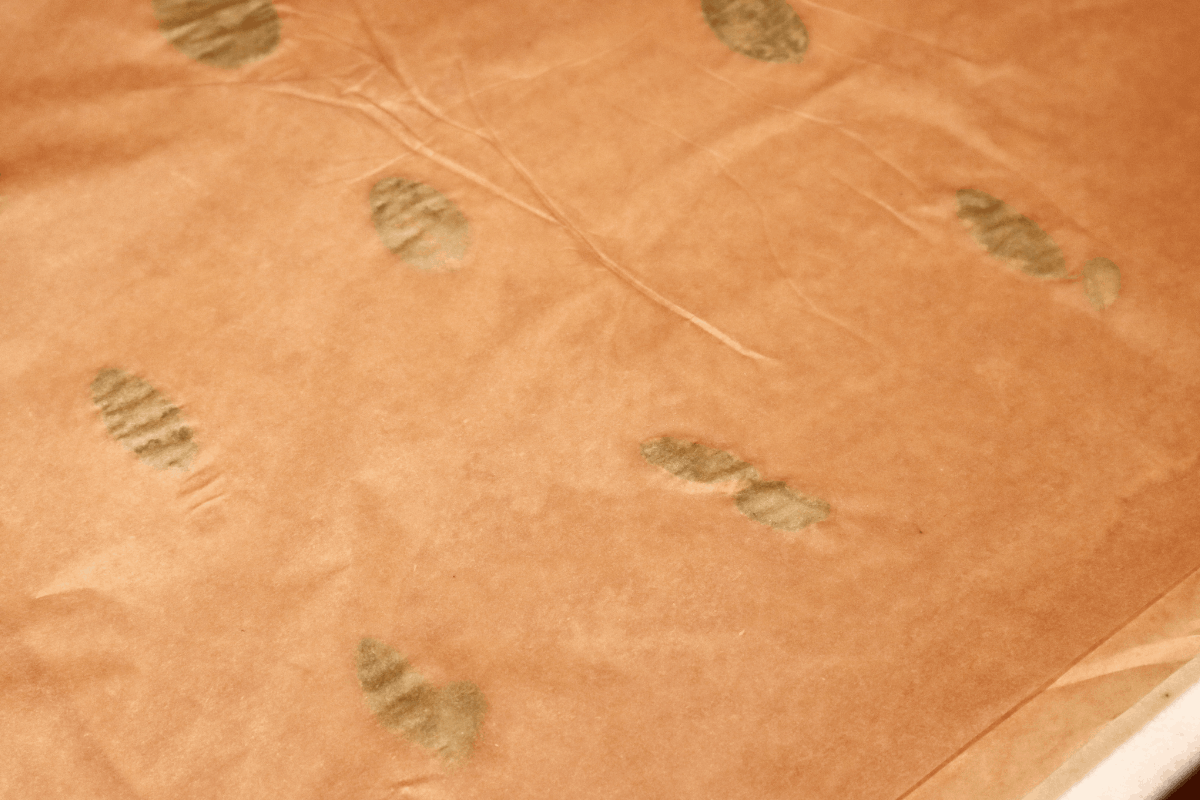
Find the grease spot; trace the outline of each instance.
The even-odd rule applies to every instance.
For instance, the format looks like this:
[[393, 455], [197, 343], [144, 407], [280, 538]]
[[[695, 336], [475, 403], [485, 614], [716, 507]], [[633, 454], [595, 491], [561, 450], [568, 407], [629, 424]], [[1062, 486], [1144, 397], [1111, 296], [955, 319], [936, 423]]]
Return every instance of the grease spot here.
[[728, 484], [718, 488], [727, 493], [733, 493], [739, 511], [754, 521], [785, 531], [795, 531], [826, 519], [831, 511], [827, 501], [797, 494], [781, 481], [761, 481], [758, 469], [728, 452], [690, 441], [665, 436], [643, 442], [641, 452], [646, 461], [688, 481], [710, 484]]
[[808, 33], [802, 21], [791, 6], [784, 0], [702, 0], [702, 10], [708, 24], [720, 41], [733, 50], [749, 57], [770, 63], [801, 62], [808, 44]]
[[1090, 303], [1098, 310], [1102, 310], [1112, 305], [1119, 295], [1121, 283], [1120, 269], [1114, 262], [1105, 258], [1095, 258], [1086, 262], [1083, 269], [1083, 289]]
[[486, 710], [486, 701], [478, 688], [470, 682], [455, 682], [439, 689], [432, 686], [394, 650], [384, 643], [372, 638], [362, 638], [357, 649], [357, 675], [368, 706], [385, 727], [402, 735], [414, 743], [436, 752], [451, 765], [470, 756]]
[[199, 448], [192, 439], [193, 432], [183, 419], [181, 411], [144, 380], [118, 369], [103, 369], [91, 384], [92, 400], [101, 411], [105, 425], [111, 435], [155, 469], [179, 468], [187, 469]]
[[280, 42], [280, 22], [271, 0], [152, 0], [154, 13], [159, 23], [160, 30], [172, 45], [188, 57], [210, 66], [231, 69], [264, 57], [271, 53]]
[[667, 437], [662, 437], [642, 443], [640, 452], [647, 461], [685, 480], [704, 483], [713, 483], [737, 480], [753, 480], [758, 478], [758, 471], [751, 465], [722, 450], [708, 447], [698, 443]]
[[1057, 244], [1035, 223], [998, 199], [978, 190], [963, 189], [957, 192], [957, 215], [966, 223], [972, 235], [991, 255], [1004, 260], [1029, 275], [1045, 279], [1066, 277], [1067, 272], [1063, 255]]
[[826, 501], [797, 494], [784, 483], [776, 481], [756, 481], [736, 495], [736, 503], [739, 511], [752, 520], [783, 531], [797, 531], [807, 526], [828, 519], [831, 507]]
[[433, 269], [448, 266], [464, 257], [469, 243], [469, 226], [466, 218], [451, 200], [427, 185], [397, 177], [381, 179], [371, 189], [370, 200], [373, 221], [377, 232], [384, 245], [408, 263], [422, 269]]

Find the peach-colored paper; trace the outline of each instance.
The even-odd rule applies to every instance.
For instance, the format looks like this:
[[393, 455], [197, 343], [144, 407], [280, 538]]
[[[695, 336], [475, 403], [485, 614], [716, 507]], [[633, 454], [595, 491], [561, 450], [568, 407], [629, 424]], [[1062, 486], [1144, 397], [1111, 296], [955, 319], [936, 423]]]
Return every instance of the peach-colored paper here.
[[[818, 3], [453, 0], [409, 3], [244, 0], [215, 7], [164, 0], [53, 1], [0, 7], [0, 563], [0, 797], [179, 798], [1019, 798], [1196, 652], [1200, 410], [1199, 152], [1200, 12], [1187, 1], [974, 4], [959, 0]], [[688, 480], [643, 457], [642, 444], [663, 438], [700, 444], [754, 468], [727, 482]], [[744, 499], [761, 488], [829, 512], [797, 516]], [[362, 662], [363, 641], [406, 662], [385, 675]], [[161, 459], [167, 436], [190, 454]]]

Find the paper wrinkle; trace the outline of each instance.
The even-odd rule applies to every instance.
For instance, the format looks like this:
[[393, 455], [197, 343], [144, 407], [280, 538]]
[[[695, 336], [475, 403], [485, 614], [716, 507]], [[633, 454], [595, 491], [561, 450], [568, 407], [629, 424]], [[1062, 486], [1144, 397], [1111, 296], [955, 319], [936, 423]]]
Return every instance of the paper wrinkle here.
[[367, 18], [358, 0], [354, 0], [353, 4], [357, 13], [360, 27], [367, 36], [372, 50], [368, 53], [352, 45], [348, 45], [361, 53], [375, 66], [381, 68], [391, 75], [398, 87], [408, 94], [419, 107], [435, 119], [478, 138], [485, 138], [485, 132], [453, 119], [432, 102], [427, 97], [417, 86], [411, 76], [394, 53], [389, 51]]
[[[63, 599], [74, 597], [82, 601], [82, 605], [67, 609], [65, 616], [35, 599], [27, 606], [30, 613], [16, 630], [4, 636], [9, 644], [18, 648], [34, 667], [35, 676], [30, 683], [39, 689], [38, 700], [58, 711], [67, 722], [65, 735], [73, 740], [91, 756], [88, 761], [96, 764], [128, 797], [136, 799], [144, 797], [127, 772], [119, 767], [104, 743], [105, 737], [99, 735], [87, 721], [76, 693], [82, 685], [79, 674], [64, 675], [67, 664], [52, 664], [38, 640], [51, 636], [81, 608], [86, 611], [94, 609], [98, 601], [115, 609], [122, 617], [127, 607], [111, 596], [89, 590], [76, 590], [52, 596]], [[82, 653], [77, 650], [70, 663], [85, 666], [89, 683], [101, 682], [114, 674], [140, 674], [137, 666], [125, 658], [102, 672], [95, 672], [97, 651], [86, 646]], [[105, 658], [122, 651], [121, 647], [108, 647], [104, 653]], [[77, 643], [73, 640], [61, 643], [68, 648]]]
[[[690, 66], [717, 81], [732, 88], [736, 93], [745, 97], [752, 103], [765, 109], [791, 116], [808, 123], [837, 132], [845, 133], [844, 123], [805, 112], [794, 106], [787, 106], [769, 102], [758, 97], [748, 88], [704, 66], [689, 63]], [[824, 94], [832, 91], [855, 75], [862, 68], [850, 67], [832, 77], [824, 84], [805, 96], [804, 106], [811, 105]], [[777, 113], [767, 118], [767, 121], [783, 121]], [[741, 126], [736, 126], [730, 134], [741, 131]]]
[[1123, 515], [1125, 506], [1136, 501], [1138, 497], [1149, 491], [1185, 477], [1195, 470], [1200, 461], [1200, 452], [1180, 455], [1163, 442], [1156, 448], [1149, 441], [1141, 441], [1136, 451], [1138, 466], [1137, 475], [1125, 483], [1120, 490], [1120, 494], [1115, 500]]
[[584, 229], [569, 217], [529, 170], [504, 144], [473, 101], [477, 94], [468, 81], [463, 63], [459, 63], [468, 100], [484, 128], [475, 129], [450, 119], [418, 90], [385, 51], [364, 22], [367, 31], [378, 54], [379, 62], [408, 92], [431, 117], [475, 136], [497, 153], [516, 172], [539, 199], [544, 208], [538, 208], [426, 144], [411, 127], [381, 102], [359, 91], [349, 92], [360, 99], [360, 103], [326, 97], [299, 89], [274, 87], [273, 91], [327, 105], [354, 110], [370, 118], [404, 146], [547, 222], [557, 225], [583, 244], [606, 269], [646, 298], [700, 329], [740, 355], [756, 361], [769, 362], [773, 360], [742, 343], [710, 322], [660, 293], [606, 253]]
[[[266, 82], [267, 90], [330, 106], [355, 111], [368, 118], [409, 151], [426, 158], [544, 221], [556, 224], [560, 223], [554, 216], [526, 201], [458, 161], [445, 155], [428, 144], [411, 124], [389, 106], [405, 94], [411, 99], [412, 103], [401, 103], [407, 110], [424, 112], [428, 118], [480, 138], [485, 138], [482, 131], [455, 120], [439, 108], [423, 94], [396, 57], [388, 51], [359, 5], [355, 4], [358, 17], [355, 27], [367, 36], [370, 51], [322, 30], [316, 33], [323, 38], [335, 42], [364, 59], [364, 65], [371, 67], [371, 72], [354, 83], [338, 87], [336, 98], [306, 90], [293, 85], [307, 79], [278, 79]], [[379, 99], [362, 89], [379, 70], [386, 73], [395, 85], [396, 93], [389, 92]], [[324, 69], [319, 77], [323, 80], [334, 80], [340, 77]], [[362, 65], [349, 68], [351, 73]], [[289, 86], [278, 86], [274, 84], [294, 84]]]
[[1117, 655], [1093, 661], [1086, 659], [1062, 675], [1049, 689], [1051, 690], [1088, 680], [1142, 667], [1186, 662], [1200, 654], [1200, 634], [1193, 634], [1131, 648]]
[[495, 90], [513, 84], [531, 84], [546, 76], [556, 72], [590, 64], [608, 55], [622, 50], [642, 36], [651, 28], [653, 22], [646, 22], [636, 31], [624, 39], [582, 58], [559, 62], [531, 73], [514, 75], [482, 83], [472, 89], [459, 103], [468, 106], [472, 98], [478, 98], [491, 93]]
[[586, 57], [554, 64], [544, 69], [528, 75], [517, 75], [503, 80], [481, 85], [475, 89], [476, 96], [490, 92], [495, 89], [513, 83], [531, 83], [556, 72], [579, 67], [590, 64], [623, 49], [644, 35], [651, 25], [647, 23], [644, 27], [620, 42], [597, 51]]
[[935, 240], [933, 238], [926, 229], [889, 204], [870, 194], [856, 185], [840, 177], [836, 174], [830, 173], [831, 177], [877, 207], [881, 208], [904, 226], [929, 243]]
[[361, 99], [358, 103], [348, 100], [341, 100], [294, 88], [275, 87], [267, 90], [316, 103], [356, 111], [369, 119], [408, 149], [447, 169], [481, 188], [544, 221], [559, 224], [553, 216], [539, 209], [457, 161], [444, 155], [411, 134], [407, 135], [398, 131], [396, 125], [411, 131], [394, 112], [389, 111], [377, 101], [361, 93], [353, 93]]
[[[875, 92], [870, 95], [869, 106], [872, 110], [889, 113], [896, 117], [908, 120], [921, 126], [941, 129], [953, 139], [1003, 166], [1016, 175], [1021, 173], [1021, 163], [991, 139], [981, 126], [969, 118], [965, 107], [944, 97], [933, 87], [909, 82], [891, 87], [891, 91], [885, 93]], [[1026, 178], [1035, 186], [1039, 181]]]
[[908, 40], [913, 41], [947, 55], [959, 61], [978, 66], [978, 63], [941, 45], [927, 40], [907, 32], [847, 11], [808, 0], [795, 0], [799, 4], [816, 8], [855, 20], [867, 26], [890, 33]]
[[[696, 67], [703, 73], [729, 86], [758, 105], [794, 116], [807, 123], [813, 124], [847, 138], [903, 178], [915, 188], [920, 188], [921, 184], [916, 176], [885, 157], [869, 143], [867, 139], [852, 130], [844, 123], [804, 113], [794, 108], [771, 103], [757, 98], [747, 89], [706, 68]], [[848, 81], [857, 73], [857, 69], [849, 69], [836, 76], [810, 96], [806, 96], [805, 103], [809, 103], [820, 93], [833, 90], [837, 85]]]
[[[679, 156], [678, 161], [667, 160], [666, 164], [688, 166], [701, 154], [706, 155], [715, 163], [720, 174], [737, 187], [740, 192], [757, 212], [763, 242], [767, 247], [778, 275], [801, 303], [798, 307], [805, 313], [813, 315], [848, 333], [857, 340], [877, 349], [884, 349], [884, 345], [863, 333], [848, 322], [827, 311], [798, 286], [792, 274], [784, 264], [779, 255], [770, 231], [770, 225], [766, 210], [757, 196], [748, 186], [733, 174], [726, 159], [712, 148], [690, 138], [668, 126], [618, 106], [612, 106], [616, 111], [642, 123], [664, 131], [696, 151], [692, 156]], [[639, 225], [639, 241], [645, 244], [664, 242], [671, 234], [672, 218], [665, 214], [656, 216], [657, 228], [651, 232], [643, 217]], [[669, 180], [679, 183], [688, 182], [680, 174], [681, 168], [677, 166], [667, 172]], [[697, 167], [694, 171], [698, 180], [709, 172], [704, 167]]]
[[[661, 122], [648, 118], [622, 107], [616, 107], [619, 112], [665, 132], [688, 146], [665, 160], [663, 173], [655, 177], [653, 184], [666, 183], [677, 185], [690, 183], [702, 185], [715, 179], [711, 167], [701, 162], [710, 158], [719, 166], [718, 173], [737, 185], [740, 191], [752, 199], [751, 205], [759, 214], [761, 223], [765, 218], [765, 212], [748, 187], [732, 173], [733, 167], [756, 151], [767, 148], [772, 139], [788, 136], [794, 132], [794, 123], [768, 111], [750, 120], [744, 118], [727, 130], [721, 129], [705, 134], [686, 135]], [[631, 207], [626, 216], [637, 214], [637, 237], [639, 242], [648, 245], [664, 242], [671, 236], [674, 220], [687, 209], [647, 216], [640, 207]], [[644, 186], [632, 189], [634, 196]]]
[[[456, 163], [433, 151], [418, 139], [421, 153], [456, 171], [546, 221], [558, 224], [582, 242], [610, 270], [652, 301], [694, 324], [740, 354], [756, 360], [766, 360], [766, 356], [756, 353], [708, 322], [663, 296], [636, 277], [599, 248], [586, 232], [567, 216], [529, 171], [500, 141], [498, 134], [487, 122], [475, 102], [476, 93], [468, 82], [466, 68], [460, 60], [463, 82], [469, 104], [483, 128], [474, 128], [453, 119], [423, 94], [394, 56], [390, 54], [368, 21], [360, 5], [355, 2], [361, 26], [370, 40], [374, 55], [359, 51], [387, 71], [418, 105], [435, 119], [472, 135], [491, 147], [521, 176], [550, 212], [542, 212], [461, 166], [451, 167]], [[351, 92], [397, 121], [401, 119], [384, 108], [382, 102], [375, 101], [358, 91]], [[393, 134], [411, 149], [416, 149], [408, 140]], [[407, 130], [415, 136], [415, 131], [406, 125]]]
[[168, 549], [156, 543], [132, 538], [101, 551], [72, 560], [63, 565], [48, 583], [33, 594], [35, 600], [69, 593], [89, 590], [108, 595], [119, 596], [131, 590], [159, 588], [170, 585], [172, 578], [187, 575], [191, 567], [170, 556]]
[[[605, 252], [586, 231], [572, 220], [545, 190], [531, 172], [501, 141], [498, 134], [476, 106], [472, 107], [488, 132], [486, 139], [492, 146], [522, 177], [562, 226], [570, 232], [612, 273], [654, 303], [696, 326], [738, 354], [756, 361], [773, 362], [773, 359], [743, 345], [739, 341], [711, 323], [679, 305], [648, 285]], [[463, 67], [463, 81], [468, 90], [468, 97], [474, 98]]]
[[120, 768], [107, 748], [103, 745], [101, 737], [97, 736], [83, 720], [75, 707], [69, 700], [65, 701], [60, 700], [60, 703], [68, 706], [69, 712], [80, 729], [75, 738], [83, 743], [85, 748], [99, 760], [103, 771], [108, 774], [127, 795], [134, 800], [148, 800], [148, 796], [142, 793], [135, 784], [132, 777], [124, 770]]

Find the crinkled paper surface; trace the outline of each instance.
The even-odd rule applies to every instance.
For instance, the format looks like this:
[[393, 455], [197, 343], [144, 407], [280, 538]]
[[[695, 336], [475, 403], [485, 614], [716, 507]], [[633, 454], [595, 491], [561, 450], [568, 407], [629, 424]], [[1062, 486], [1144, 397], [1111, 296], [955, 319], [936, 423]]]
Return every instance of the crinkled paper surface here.
[[[53, 0], [0, 7], [0, 737], [2, 797], [252, 798], [1018, 798], [1199, 650], [1200, 284], [1196, 280], [1200, 162], [1200, 11], [1187, 0], [978, 3], [956, 0], [815, 3], [487, 0], [234, 3]], [[750, 484], [690, 482], [646, 460], [641, 446], [665, 436], [729, 455]], [[821, 514], [749, 508], [745, 492], [764, 486]], [[355, 669], [365, 639], [391, 672]], [[165, 460], [167, 436], [188, 456]]]

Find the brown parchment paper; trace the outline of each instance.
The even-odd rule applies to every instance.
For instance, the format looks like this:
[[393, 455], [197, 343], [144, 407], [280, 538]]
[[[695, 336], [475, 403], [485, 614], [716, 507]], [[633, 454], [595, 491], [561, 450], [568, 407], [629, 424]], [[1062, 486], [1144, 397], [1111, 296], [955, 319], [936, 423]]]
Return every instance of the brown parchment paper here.
[[[756, 60], [696, 2], [247, 2], [210, 17], [164, 0], [0, 5], [0, 563], [0, 795], [7, 797], [565, 798], [1020, 797], [1193, 654], [1199, 511], [1197, 247], [1200, 14], [1190, 2], [969, 3], [964, 0], [798, 3], [782, 60]], [[392, 647], [433, 691], [470, 683], [487, 702], [469, 757], [451, 761], [374, 715], [358, 679], [364, 638]], [[705, 443], [830, 506], [828, 519], [788, 533], [747, 518], [726, 493], [676, 480], [641, 457], [640, 444], [664, 436]], [[955, 193], [966, 188], [1001, 199], [1053, 239], [1073, 280], [1040, 280], [990, 255], [959, 219]], [[185, 469], [160, 469], [92, 391], [104, 369], [144, 380], [197, 449]], [[1097, 257], [1120, 267], [1117, 299], [1098, 309], [1077, 277]], [[438, 257], [413, 262], [407, 235], [442, 241]], [[391, 207], [390, 178], [427, 204]]]

